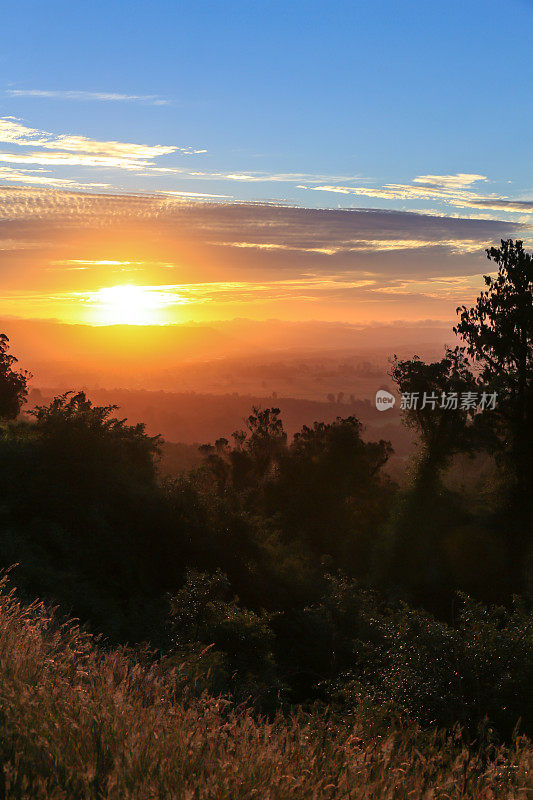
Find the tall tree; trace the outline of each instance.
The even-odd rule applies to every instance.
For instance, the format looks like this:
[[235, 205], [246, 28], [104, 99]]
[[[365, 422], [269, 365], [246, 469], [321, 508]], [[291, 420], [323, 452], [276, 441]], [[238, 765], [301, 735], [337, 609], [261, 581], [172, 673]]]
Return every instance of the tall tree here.
[[392, 366], [391, 375], [402, 395], [402, 408], [407, 425], [417, 432], [422, 447], [418, 467], [418, 482], [424, 484], [424, 491], [437, 482], [440, 472], [455, 453], [468, 448], [470, 441], [469, 421], [475, 411], [477, 403], [469, 399], [475, 387], [475, 381], [462, 348], [447, 349], [445, 357], [437, 362], [425, 363], [416, 356], [408, 360], [400, 360], [395, 356]]
[[287, 435], [284, 430], [279, 408], [262, 409], [253, 405], [252, 412], [245, 421], [246, 430], [235, 431], [232, 436], [235, 445], [231, 448], [227, 439], [219, 438], [214, 445], [206, 444], [200, 447], [210, 474], [214, 477], [217, 489], [220, 493], [230, 485], [237, 491], [257, 486], [269, 473], [276, 464], [287, 446]]
[[522, 241], [502, 240], [499, 248], [492, 247], [486, 251], [488, 258], [498, 264], [497, 274], [484, 276], [486, 290], [481, 293], [474, 307], [468, 308], [464, 306], [457, 309], [460, 320], [454, 331], [464, 339], [468, 352], [479, 368], [479, 379], [485, 391], [497, 393], [497, 403], [494, 409], [479, 415], [476, 421], [486, 443], [492, 447], [502, 466], [507, 488], [506, 498], [497, 517], [497, 529], [507, 548], [508, 570], [515, 592], [525, 588], [532, 550], [533, 496], [533, 470], [531, 466], [533, 443], [533, 256], [524, 250]]
[[277, 469], [266, 488], [266, 505], [268, 513], [276, 518], [286, 538], [304, 542], [315, 554], [331, 556], [337, 565], [350, 572], [367, 573], [378, 530], [386, 517], [393, 491], [390, 481], [381, 472], [393, 451], [388, 441], [366, 442], [362, 436], [363, 426], [357, 418], [351, 416], [345, 419], [339, 417], [332, 423], [315, 422], [313, 427], [305, 426], [295, 435], [292, 444], [282, 453]]
[[465, 341], [468, 353], [480, 367], [480, 378], [489, 391], [497, 391], [498, 403], [492, 414], [491, 423], [497, 434], [498, 445], [511, 467], [515, 484], [524, 508], [529, 504], [533, 487], [533, 472], [531, 465], [533, 442], [533, 256], [523, 250], [523, 241], [502, 240], [499, 248], [493, 247], [487, 250], [487, 257], [498, 265], [497, 276], [484, 276], [486, 290], [481, 293], [474, 307], [463, 306], [457, 309], [461, 322], [453, 329]]
[[418, 433], [420, 450], [414, 484], [399, 509], [388, 567], [389, 578], [394, 585], [407, 589], [411, 597], [441, 611], [440, 600], [445, 604], [449, 593], [449, 572], [444, 544], [454, 509], [440, 479], [440, 474], [454, 454], [470, 448], [471, 421], [477, 406], [474, 393], [475, 381], [462, 348], [448, 349], [444, 358], [434, 363], [425, 363], [417, 357], [407, 360], [394, 359], [391, 375], [402, 394], [402, 408], [406, 424]]

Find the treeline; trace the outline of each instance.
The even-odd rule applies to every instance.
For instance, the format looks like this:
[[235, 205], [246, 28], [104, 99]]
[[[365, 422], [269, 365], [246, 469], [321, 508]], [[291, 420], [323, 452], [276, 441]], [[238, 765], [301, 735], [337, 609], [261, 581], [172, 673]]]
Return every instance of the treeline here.
[[[82, 392], [64, 394], [33, 410], [33, 420], [15, 419], [26, 394], [26, 374], [18, 372], [5, 337], [0, 340], [0, 410], [5, 420], [0, 443], [0, 560], [5, 567], [17, 563], [13, 580], [26, 597], [49, 600], [113, 642], [147, 643], [161, 655], [164, 664], [194, 663], [197, 685], [252, 701], [264, 711], [320, 701], [348, 710], [367, 702], [384, 715], [408, 714], [427, 724], [453, 725], [457, 721], [473, 732], [487, 717], [498, 735], [510, 736], [519, 719], [527, 732], [533, 732], [533, 622], [530, 589], [532, 502], [533, 266], [521, 243], [509, 241], [488, 252], [499, 268], [472, 309], [461, 308], [457, 331], [465, 343], [431, 365], [415, 359], [393, 362], [392, 375], [401, 393], [405, 420], [415, 431], [420, 445], [409, 486], [401, 491], [384, 470], [392, 451], [389, 441], [365, 442], [360, 421], [352, 416], [305, 426], [292, 437], [288, 437], [278, 408], [253, 408], [244, 428], [201, 448], [202, 463], [184, 476], [161, 481], [156, 464], [162, 440], [118, 417], [116, 406], [95, 406]], [[496, 480], [483, 489], [446, 489], [445, 474], [456, 457], [489, 460]]]
[[[248, 415], [253, 405], [264, 407], [274, 405], [280, 408], [286, 430], [291, 435], [299, 430], [303, 424], [312, 425], [315, 420], [332, 421], [339, 415], [354, 415], [365, 424], [375, 427], [391, 421], [391, 416], [399, 428], [399, 414], [395, 410], [384, 419], [369, 400], [355, 400], [348, 395], [332, 395], [329, 400], [324, 391], [323, 402], [295, 397], [278, 397], [273, 394], [240, 394], [236, 392], [215, 394], [195, 392], [158, 392], [143, 390], [119, 389], [90, 389], [91, 400], [99, 405], [118, 405], [130, 422], [143, 422], [148, 432], [161, 433], [167, 441], [194, 444], [224, 436], [229, 437]], [[33, 389], [28, 396], [28, 407], [49, 402], [58, 391]], [[371, 388], [375, 391], [382, 384], [374, 382]]]

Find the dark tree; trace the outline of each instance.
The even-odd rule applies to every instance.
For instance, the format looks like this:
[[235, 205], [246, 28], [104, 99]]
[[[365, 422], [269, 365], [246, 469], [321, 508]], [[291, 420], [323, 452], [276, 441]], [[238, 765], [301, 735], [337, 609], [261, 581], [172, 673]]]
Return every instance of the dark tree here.
[[458, 523], [453, 500], [443, 487], [439, 476], [455, 453], [470, 449], [472, 441], [472, 420], [476, 411], [475, 379], [471, 372], [462, 348], [448, 349], [444, 358], [435, 363], [425, 363], [417, 357], [405, 361], [394, 360], [391, 375], [402, 393], [403, 412], [406, 423], [418, 433], [421, 447], [413, 485], [407, 493], [398, 514], [390, 556], [390, 579], [393, 584], [407, 590], [411, 598], [439, 609], [441, 601], [445, 604], [450, 590], [447, 559], [444, 544], [450, 528]]
[[244, 445], [253, 458], [259, 474], [266, 474], [279, 457], [280, 452], [286, 448], [287, 436], [284, 430], [279, 408], [261, 409], [254, 406], [251, 415], [247, 418], [246, 425], [248, 431]]
[[487, 257], [498, 265], [497, 276], [484, 276], [486, 288], [478, 298], [475, 306], [469, 309], [465, 306], [457, 309], [461, 322], [453, 329], [466, 343], [468, 353], [480, 367], [480, 378], [489, 390], [498, 392], [497, 407], [492, 415], [491, 423], [498, 436], [500, 450], [507, 455], [522, 500], [530, 496], [533, 488], [533, 471], [531, 467], [533, 434], [533, 257], [525, 252], [521, 241], [501, 240], [501, 247], [487, 249]]
[[279, 460], [278, 468], [267, 487], [266, 496], [269, 513], [276, 516], [287, 539], [295, 539], [318, 555], [332, 556], [342, 568], [361, 574], [367, 572], [377, 532], [387, 514], [392, 488], [381, 472], [393, 451], [389, 441], [365, 442], [362, 437], [362, 425], [354, 416], [344, 419], [338, 418], [332, 423], [316, 422], [313, 427], [304, 426]]
[[8, 354], [9, 346], [9, 340], [6, 334], [0, 334], [0, 418], [7, 419], [15, 419], [18, 415], [28, 393], [27, 384], [28, 378], [32, 376], [27, 371], [17, 371], [13, 369], [18, 360], [15, 356]]
[[154, 506], [159, 500], [155, 462], [160, 446], [160, 438], [146, 435], [143, 424], [131, 425], [115, 417], [117, 406], [96, 406], [82, 393], [67, 392], [57, 397], [47, 406], [39, 406], [31, 412], [35, 417], [33, 444], [35, 473], [28, 487], [29, 494], [24, 506], [28, 506], [45, 518], [50, 519], [72, 531], [77, 540], [84, 542], [88, 534], [114, 552], [108, 558], [109, 564], [128, 560], [136, 546], [145, 553], [154, 537], [150, 522], [156, 513]]
[[287, 435], [284, 430], [279, 408], [261, 409], [253, 405], [252, 412], [245, 421], [246, 429], [233, 432], [232, 436], [234, 443], [233, 449], [229, 445], [229, 441], [223, 438], [217, 440], [214, 446], [207, 444], [200, 447], [209, 473], [213, 476], [217, 490], [221, 492], [230, 486], [237, 490], [255, 487], [269, 474], [287, 446]]
[[433, 363], [425, 363], [416, 356], [412, 359], [401, 361], [395, 356], [390, 374], [406, 400], [402, 401], [404, 417], [408, 426], [416, 430], [422, 447], [418, 468], [418, 481], [424, 484], [426, 490], [438, 480], [439, 474], [455, 453], [468, 448], [470, 440], [468, 423], [474, 415], [477, 403], [467, 401], [469, 392], [475, 391], [475, 381], [461, 347], [453, 350], [447, 348], [444, 359]]
[[36, 427], [49, 452], [58, 456], [58, 470], [61, 466], [70, 480], [76, 472], [83, 476], [83, 485], [88, 486], [94, 484], [109, 486], [109, 481], [131, 483], [136, 479], [148, 484], [156, 481], [155, 459], [159, 452], [161, 441], [160, 436], [147, 436], [144, 424], [127, 425], [125, 420], [114, 417], [119, 406], [94, 406], [83, 392], [67, 392], [54, 398], [48, 406], [37, 406], [31, 413], [36, 419]]

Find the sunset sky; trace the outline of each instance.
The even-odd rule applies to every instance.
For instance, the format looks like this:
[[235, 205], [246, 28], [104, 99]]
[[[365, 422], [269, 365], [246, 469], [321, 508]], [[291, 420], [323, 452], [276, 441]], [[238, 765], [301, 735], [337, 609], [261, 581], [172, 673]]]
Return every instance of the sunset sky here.
[[4, 7], [0, 59], [0, 315], [96, 324], [202, 322], [232, 318], [380, 322], [453, 319], [456, 306], [474, 298], [489, 267], [483, 249], [503, 237], [523, 238], [530, 244], [533, 215], [533, 162], [530, 156], [533, 109], [531, 102], [533, 4], [530, 0], [423, 2], [310, 2], [265, 0], [233, 2], [22, 2]]

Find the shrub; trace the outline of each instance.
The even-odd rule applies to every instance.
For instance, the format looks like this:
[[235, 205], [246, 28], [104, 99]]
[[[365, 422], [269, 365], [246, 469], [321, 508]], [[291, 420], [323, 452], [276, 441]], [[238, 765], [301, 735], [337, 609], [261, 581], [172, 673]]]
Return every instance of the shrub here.
[[371, 798], [426, 797], [478, 800], [525, 796], [531, 789], [532, 746], [526, 738], [516, 738], [511, 747], [490, 748], [480, 752], [467, 747], [457, 731], [423, 733], [411, 726], [380, 727], [359, 708], [344, 722], [328, 712], [295, 713], [266, 720], [221, 698], [192, 696], [183, 677], [185, 666], [165, 671], [159, 662], [143, 664], [124, 649], [104, 651], [74, 624], [58, 626], [42, 604], [24, 608], [6, 589], [3, 581], [0, 602], [0, 795], [11, 800], [63, 800], [67, 798], [98, 798], [102, 800], [187, 800], [195, 796], [204, 800], [251, 800], [258, 797], [292, 800], [367, 800]]

